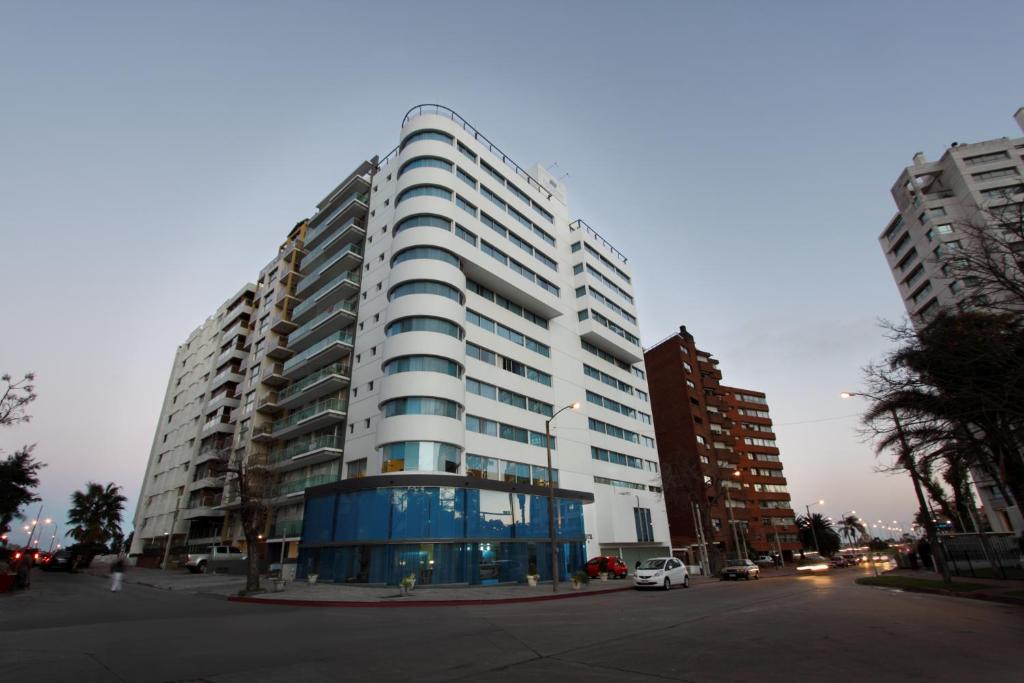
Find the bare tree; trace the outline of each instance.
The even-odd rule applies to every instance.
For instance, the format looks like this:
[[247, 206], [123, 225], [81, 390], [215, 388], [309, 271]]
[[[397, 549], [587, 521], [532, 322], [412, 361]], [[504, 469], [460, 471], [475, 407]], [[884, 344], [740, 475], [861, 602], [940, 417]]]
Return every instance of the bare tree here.
[[[14, 453], [4, 458], [0, 458], [0, 534], [6, 533], [13, 519], [19, 516], [20, 509], [25, 505], [40, 500], [33, 491], [39, 485], [38, 472], [45, 465], [35, 460], [32, 454], [35, 445], [25, 445]], [[31, 417], [27, 412], [27, 406], [36, 399], [33, 383], [36, 376], [32, 373], [26, 373], [21, 380], [14, 381], [10, 374], [0, 375], [0, 382], [4, 386], [0, 390], [0, 427], [14, 425], [30, 421]]]
[[233, 454], [230, 449], [224, 449], [224, 457], [213, 465], [216, 470], [226, 475], [224, 504], [237, 505], [237, 514], [247, 546], [247, 564], [245, 593], [260, 591], [260, 565], [259, 550], [269, 515], [268, 499], [272, 493], [272, 474], [269, 469], [268, 451], [264, 448], [251, 444], [247, 450]]
[[968, 208], [964, 217], [951, 223], [960, 239], [941, 243], [936, 257], [946, 278], [963, 288], [965, 308], [1007, 313], [1017, 316], [1024, 315], [1024, 202], [1014, 202], [1008, 193], [985, 206]]

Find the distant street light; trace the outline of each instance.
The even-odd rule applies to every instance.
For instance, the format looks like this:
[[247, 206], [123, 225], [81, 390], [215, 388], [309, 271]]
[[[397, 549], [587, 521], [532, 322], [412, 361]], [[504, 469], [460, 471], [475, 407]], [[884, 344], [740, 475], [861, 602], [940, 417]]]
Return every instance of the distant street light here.
[[819, 545], [809, 507], [813, 505], [825, 505], [825, 500], [819, 500], [815, 503], [812, 503], [805, 506], [807, 514], [807, 519], [811, 529], [815, 552], [820, 553]]
[[[913, 454], [905, 434], [898, 414], [895, 408], [891, 408], [890, 412], [898, 437], [901, 449], [901, 459], [905, 468], [908, 472], [912, 481], [921, 514], [927, 520], [926, 527], [928, 540], [934, 549], [932, 558], [945, 583], [950, 583], [952, 579], [943, 557], [939, 539], [934, 520], [930, 520], [930, 512], [923, 491]], [[856, 396], [872, 399], [872, 396], [860, 393], [844, 391], [840, 393], [841, 398], [847, 399]]]

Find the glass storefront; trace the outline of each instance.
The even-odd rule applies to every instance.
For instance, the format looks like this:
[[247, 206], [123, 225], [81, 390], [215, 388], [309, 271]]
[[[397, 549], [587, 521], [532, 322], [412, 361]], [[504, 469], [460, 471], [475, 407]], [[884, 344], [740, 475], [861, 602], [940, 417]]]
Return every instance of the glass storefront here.
[[[308, 494], [297, 577], [317, 573], [321, 582], [396, 584], [404, 577], [413, 575], [419, 584], [489, 584], [524, 582], [532, 564], [544, 581], [551, 578], [547, 496], [504, 491], [434, 486], [409, 486]], [[586, 562], [582, 499], [555, 498], [560, 579], [566, 580]]]

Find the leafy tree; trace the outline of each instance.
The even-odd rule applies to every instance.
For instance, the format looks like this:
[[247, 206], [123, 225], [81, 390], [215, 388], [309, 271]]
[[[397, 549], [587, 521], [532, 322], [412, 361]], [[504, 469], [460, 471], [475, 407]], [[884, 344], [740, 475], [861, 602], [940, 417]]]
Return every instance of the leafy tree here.
[[86, 550], [87, 562], [99, 547], [107, 546], [116, 539], [122, 538], [120, 525], [124, 504], [127, 499], [121, 492], [121, 488], [109, 482], [106, 486], [93, 482], [88, 482], [85, 491], [75, 491], [71, 496], [71, 507], [68, 513], [69, 535], [86, 549], [93, 548], [92, 553]]
[[[0, 534], [5, 534], [9, 531], [11, 522], [18, 516], [21, 508], [26, 505], [39, 500], [34, 491], [39, 485], [38, 472], [45, 465], [32, 458], [33, 445], [26, 445], [14, 453], [0, 460]], [[0, 426], [8, 427], [31, 420], [26, 407], [37, 398], [32, 383], [35, 378], [34, 373], [26, 373], [21, 380], [13, 381], [12, 376], [6, 373], [0, 377], [3, 387], [0, 391]]]
[[877, 537], [873, 537], [868, 544], [869, 550], [874, 551], [881, 551], [886, 550], [890, 547], [888, 543]]
[[805, 550], [815, 549], [815, 539], [817, 542], [817, 551], [824, 556], [828, 557], [836, 553], [841, 547], [839, 534], [835, 530], [831, 522], [819, 513], [813, 513], [809, 518], [805, 515], [797, 517], [796, 521], [798, 528], [798, 533]]

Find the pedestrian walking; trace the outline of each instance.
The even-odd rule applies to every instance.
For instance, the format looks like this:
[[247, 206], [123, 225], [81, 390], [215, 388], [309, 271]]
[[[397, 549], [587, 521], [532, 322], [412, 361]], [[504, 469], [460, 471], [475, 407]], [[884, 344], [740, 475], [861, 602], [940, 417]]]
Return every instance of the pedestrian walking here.
[[112, 582], [111, 587], [111, 592], [119, 592], [122, 590], [122, 586], [124, 573], [124, 560], [119, 556], [111, 567]]

